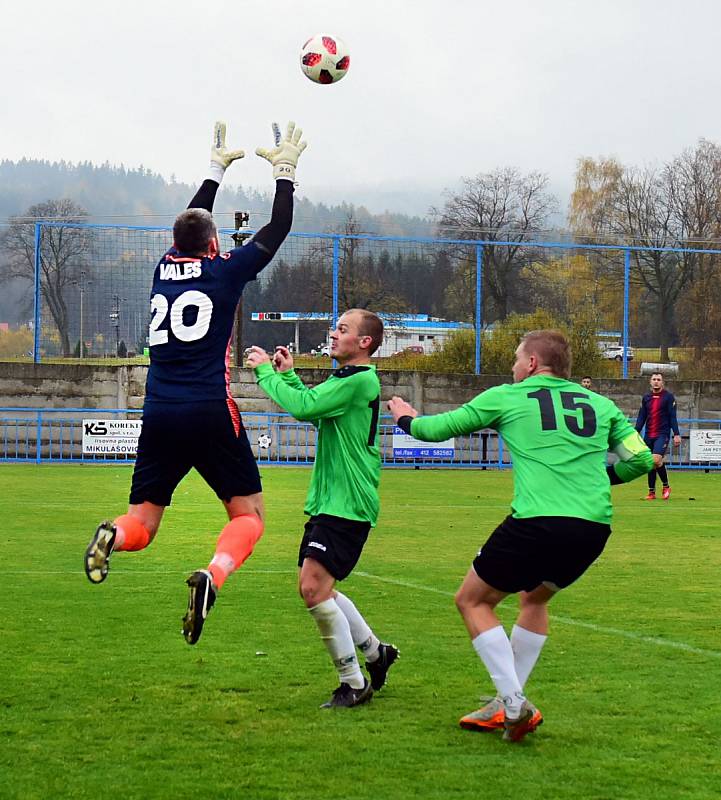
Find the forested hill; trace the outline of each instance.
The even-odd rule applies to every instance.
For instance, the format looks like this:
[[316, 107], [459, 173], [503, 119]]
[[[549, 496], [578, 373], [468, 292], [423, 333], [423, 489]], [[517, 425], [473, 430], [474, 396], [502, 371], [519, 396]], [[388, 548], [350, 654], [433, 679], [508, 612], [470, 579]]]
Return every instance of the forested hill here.
[[[178, 211], [185, 207], [197, 187], [167, 179], [142, 167], [131, 169], [105, 164], [97, 166], [88, 162], [78, 164], [23, 159], [18, 162], [0, 160], [0, 223], [6, 223], [9, 217], [24, 214], [31, 205], [68, 197], [100, 221], [141, 225], [170, 224]], [[432, 232], [427, 220], [397, 213], [372, 213], [364, 207], [350, 203], [332, 206], [310, 202], [299, 193], [296, 204], [294, 230], [310, 232], [347, 231], [351, 218], [358, 232], [405, 236], [428, 235]], [[251, 212], [251, 227], [258, 227], [268, 220], [272, 196], [235, 186], [219, 191], [214, 209], [222, 227], [232, 227], [232, 211], [247, 210]]]

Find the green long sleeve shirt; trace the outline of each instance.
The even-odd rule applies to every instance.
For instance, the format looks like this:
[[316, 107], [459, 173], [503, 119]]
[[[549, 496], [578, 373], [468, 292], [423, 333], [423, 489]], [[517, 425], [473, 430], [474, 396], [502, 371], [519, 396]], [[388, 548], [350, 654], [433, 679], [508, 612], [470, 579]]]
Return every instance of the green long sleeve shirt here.
[[265, 363], [254, 369], [258, 384], [271, 399], [297, 419], [311, 421], [318, 429], [315, 460], [304, 511], [309, 515], [326, 514], [376, 524], [379, 511], [378, 491], [381, 465], [378, 441], [378, 427], [380, 403], [380, 385], [374, 365], [347, 366], [337, 370], [324, 382], [313, 388], [306, 387], [294, 371], [275, 372], [270, 363]]
[[621, 460], [614, 468], [619, 478], [626, 481], [646, 473], [653, 467], [652, 455], [630, 423], [612, 401], [565, 379], [547, 375], [529, 377], [521, 382], [494, 387], [473, 398], [470, 402], [450, 412], [412, 419], [410, 432], [415, 438], [426, 441], [439, 441], [487, 428], [495, 429], [503, 438], [512, 455], [514, 476], [513, 516], [520, 518], [543, 516], [569, 516], [610, 524], [612, 513], [610, 484], [606, 471], [606, 454], [609, 449], [616, 452]]

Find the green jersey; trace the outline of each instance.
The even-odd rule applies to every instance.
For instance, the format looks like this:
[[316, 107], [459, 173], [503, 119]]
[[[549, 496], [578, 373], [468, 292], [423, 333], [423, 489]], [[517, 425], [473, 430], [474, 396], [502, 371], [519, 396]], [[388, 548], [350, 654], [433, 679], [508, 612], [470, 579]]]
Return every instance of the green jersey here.
[[512, 454], [514, 478], [513, 516], [519, 518], [543, 516], [568, 516], [609, 524], [612, 514], [609, 477], [606, 472], [606, 454], [609, 449], [617, 451], [624, 463], [616, 470], [624, 481], [648, 471], [652, 465], [652, 457], [633, 427], [612, 401], [565, 379], [549, 375], [537, 375], [518, 383], [492, 387], [459, 408], [446, 413], [413, 419], [410, 429], [411, 436], [426, 441], [440, 441], [486, 428], [494, 428], [501, 436]]
[[304, 511], [309, 515], [326, 514], [376, 524], [379, 511], [380, 452], [378, 444], [378, 429], [380, 402], [380, 384], [374, 365], [346, 366], [335, 371], [326, 381], [311, 389], [305, 386], [293, 369], [277, 374], [268, 362], [254, 369], [259, 385], [268, 396], [297, 419], [311, 421], [318, 429], [315, 460]]

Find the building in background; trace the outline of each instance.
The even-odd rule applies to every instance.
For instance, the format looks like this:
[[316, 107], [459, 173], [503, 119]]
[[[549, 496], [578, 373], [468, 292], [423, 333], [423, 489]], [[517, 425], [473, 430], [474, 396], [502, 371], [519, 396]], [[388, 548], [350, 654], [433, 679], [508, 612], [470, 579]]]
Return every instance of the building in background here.
[[[386, 357], [405, 352], [421, 354], [428, 354], [441, 347], [446, 339], [453, 333], [461, 329], [472, 329], [472, 324], [444, 320], [424, 314], [407, 315], [401, 314], [379, 314], [385, 325], [384, 341], [374, 356], [379, 357]], [[304, 322], [330, 321], [331, 314], [323, 312], [287, 312], [267, 311], [251, 313], [251, 320], [255, 322], [295, 322], [295, 335], [292, 349], [296, 352], [300, 352], [300, 325]], [[329, 348], [329, 340], [326, 336], [326, 340], [313, 349], [320, 354], [325, 348]]]

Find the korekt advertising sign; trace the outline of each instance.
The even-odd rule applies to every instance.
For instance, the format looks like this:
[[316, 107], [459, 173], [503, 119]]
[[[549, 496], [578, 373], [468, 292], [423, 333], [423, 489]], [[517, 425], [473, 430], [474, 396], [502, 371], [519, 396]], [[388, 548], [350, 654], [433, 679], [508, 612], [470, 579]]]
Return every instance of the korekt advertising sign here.
[[134, 455], [137, 451], [137, 446], [142, 424], [142, 420], [98, 419], [86, 419], [82, 420], [83, 428], [82, 446], [83, 454], [96, 454], [100, 455], [117, 454]]

